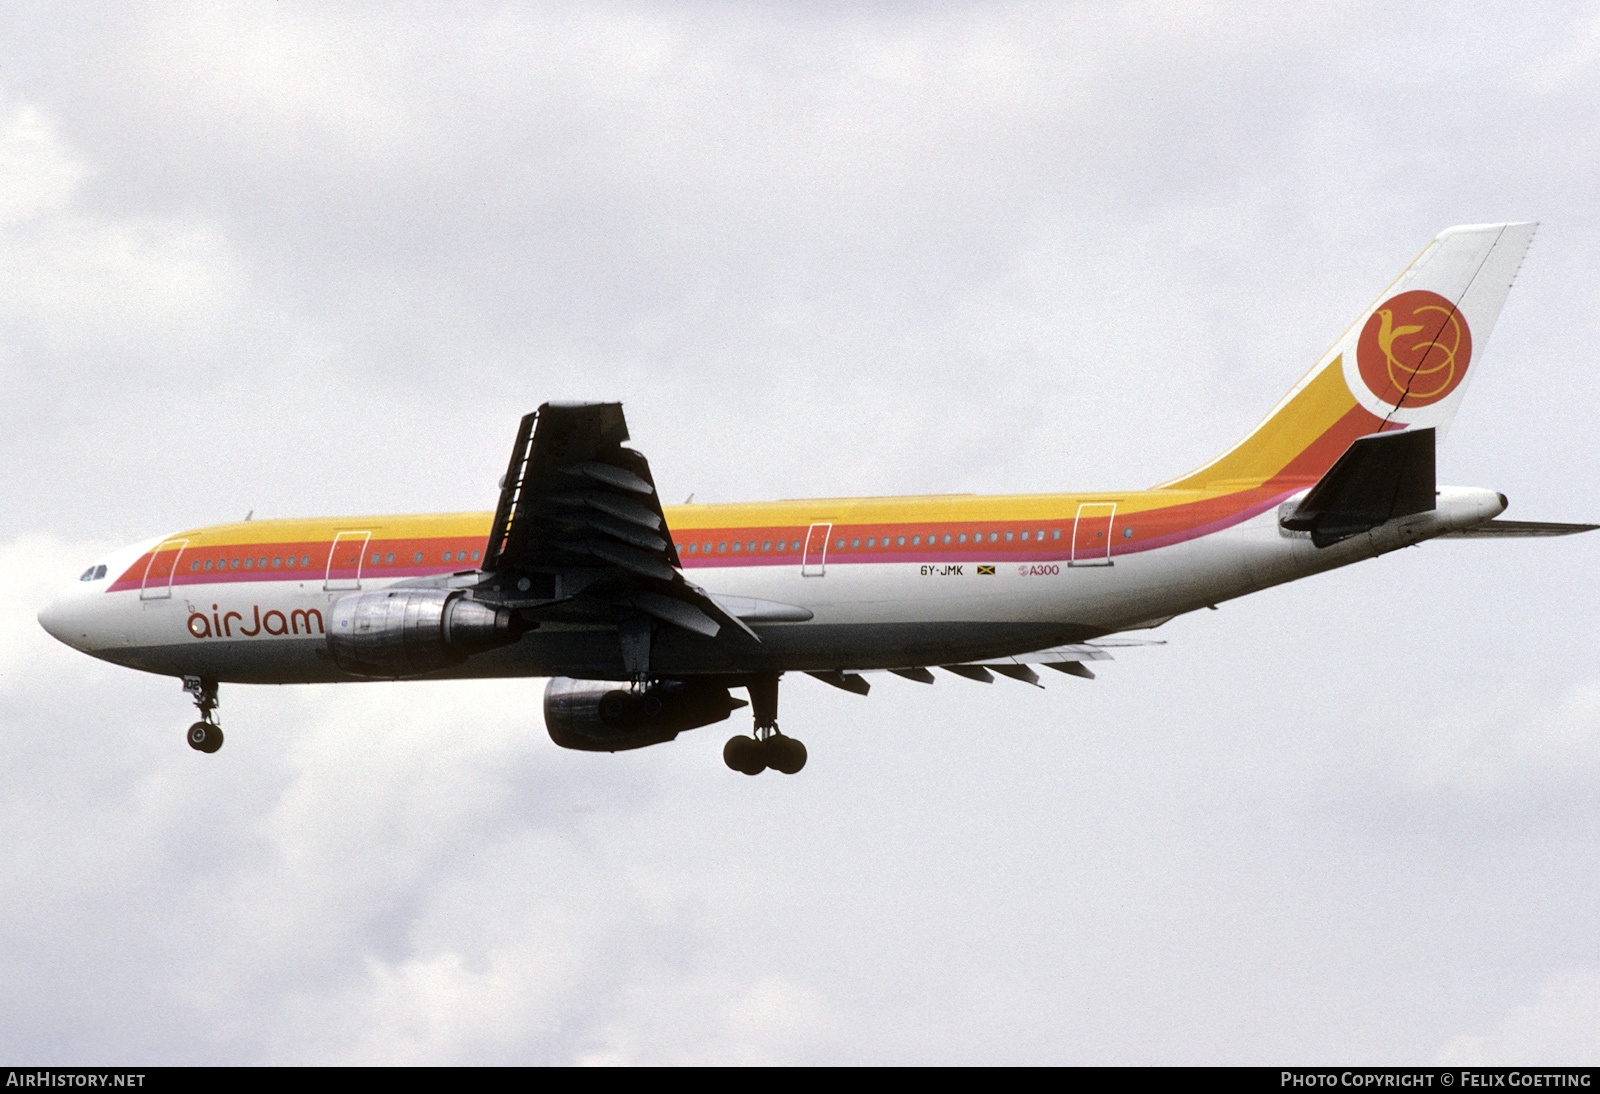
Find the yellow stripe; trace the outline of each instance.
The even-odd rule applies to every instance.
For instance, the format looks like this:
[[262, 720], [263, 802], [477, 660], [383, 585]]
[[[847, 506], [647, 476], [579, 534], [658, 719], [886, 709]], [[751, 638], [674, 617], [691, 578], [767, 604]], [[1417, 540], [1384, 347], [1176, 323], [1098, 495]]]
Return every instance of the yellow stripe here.
[[370, 532], [385, 539], [432, 537], [487, 537], [493, 513], [447, 513], [440, 514], [357, 516], [330, 518], [256, 520], [213, 526], [180, 533], [171, 539], [189, 538], [189, 550], [207, 546], [260, 545], [274, 543], [330, 541], [336, 533], [344, 531]]
[[1333, 358], [1275, 408], [1248, 436], [1217, 459], [1190, 474], [1161, 485], [1158, 489], [1238, 490], [1258, 486], [1277, 473], [1357, 405], [1345, 382], [1341, 355]]

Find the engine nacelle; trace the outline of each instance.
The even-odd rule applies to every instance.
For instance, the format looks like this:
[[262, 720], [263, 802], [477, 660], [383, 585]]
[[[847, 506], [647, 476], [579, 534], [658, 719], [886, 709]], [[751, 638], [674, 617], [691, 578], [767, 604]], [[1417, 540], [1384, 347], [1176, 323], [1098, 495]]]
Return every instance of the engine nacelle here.
[[459, 664], [473, 654], [517, 641], [523, 631], [513, 610], [484, 604], [467, 598], [462, 590], [396, 589], [341, 596], [330, 608], [326, 645], [334, 662], [349, 673], [368, 677], [395, 678], [418, 675]]
[[625, 682], [551, 678], [545, 693], [544, 710], [548, 734], [557, 745], [569, 749], [613, 752], [638, 748], [671, 740], [683, 731], [725, 720], [732, 711], [748, 704], [731, 696], [726, 687], [693, 678], [657, 680], [638, 691]]

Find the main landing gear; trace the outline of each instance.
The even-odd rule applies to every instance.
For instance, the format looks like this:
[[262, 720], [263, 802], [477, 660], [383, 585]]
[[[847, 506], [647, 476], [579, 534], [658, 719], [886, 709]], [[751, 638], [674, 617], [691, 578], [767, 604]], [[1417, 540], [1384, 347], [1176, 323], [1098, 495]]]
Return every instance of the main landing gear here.
[[747, 686], [754, 714], [753, 736], [735, 736], [726, 743], [723, 754], [725, 763], [733, 770], [752, 776], [757, 775], [768, 768], [787, 774], [795, 774], [803, 768], [807, 759], [807, 750], [800, 740], [781, 734], [776, 720], [778, 684], [778, 674], [764, 674], [752, 678]]
[[201, 713], [201, 720], [191, 725], [187, 733], [188, 742], [192, 748], [205, 753], [214, 753], [223, 745], [223, 734], [214, 717], [214, 712], [218, 704], [218, 687], [216, 681], [196, 676], [184, 676], [184, 690], [195, 697], [195, 704]]

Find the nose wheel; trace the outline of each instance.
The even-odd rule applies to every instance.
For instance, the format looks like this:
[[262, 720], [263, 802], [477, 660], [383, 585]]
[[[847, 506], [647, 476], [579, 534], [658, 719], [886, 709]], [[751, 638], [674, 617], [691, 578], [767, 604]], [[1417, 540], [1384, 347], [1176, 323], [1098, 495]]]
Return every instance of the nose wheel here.
[[208, 754], [216, 752], [223, 744], [223, 734], [215, 719], [214, 713], [218, 703], [218, 686], [216, 681], [187, 675], [184, 679], [184, 690], [194, 696], [195, 704], [201, 713], [201, 720], [190, 726], [187, 732], [188, 742], [192, 748]]
[[723, 754], [725, 763], [730, 769], [751, 776], [757, 775], [768, 768], [786, 774], [797, 774], [807, 762], [807, 751], [802, 741], [782, 734], [776, 721], [778, 680], [777, 674], [765, 674], [751, 678], [747, 686], [751, 699], [755, 725], [752, 736], [735, 736], [726, 743]]

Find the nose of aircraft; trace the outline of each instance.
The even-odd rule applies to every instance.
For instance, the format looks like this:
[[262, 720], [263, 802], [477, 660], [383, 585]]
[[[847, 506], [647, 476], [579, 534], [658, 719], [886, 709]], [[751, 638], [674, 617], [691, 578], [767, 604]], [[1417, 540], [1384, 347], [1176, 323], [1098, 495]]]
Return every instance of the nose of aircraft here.
[[87, 652], [91, 643], [88, 617], [90, 605], [83, 595], [75, 589], [57, 597], [39, 611], [37, 617], [40, 624], [52, 637], [78, 650]]

